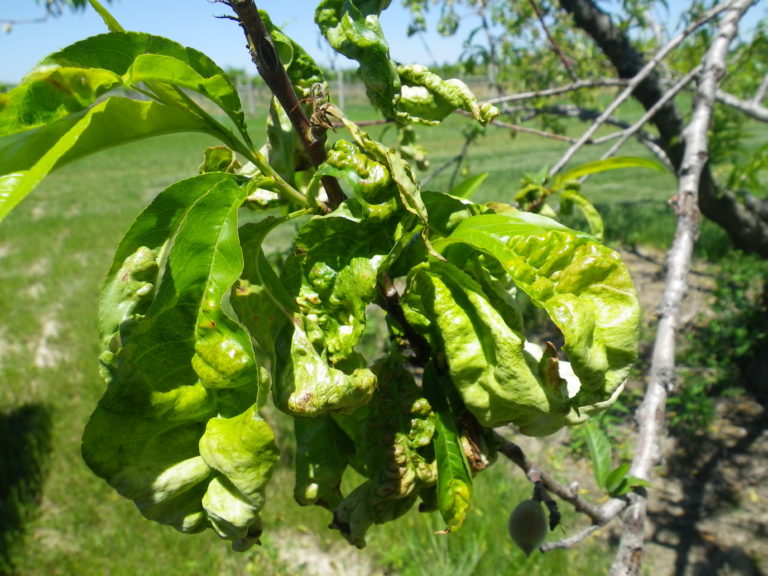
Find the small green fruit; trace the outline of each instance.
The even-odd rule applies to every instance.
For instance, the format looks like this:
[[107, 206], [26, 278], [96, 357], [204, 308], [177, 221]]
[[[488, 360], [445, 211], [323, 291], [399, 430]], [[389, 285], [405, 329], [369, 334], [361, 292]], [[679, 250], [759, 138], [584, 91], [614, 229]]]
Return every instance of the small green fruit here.
[[523, 552], [528, 556], [544, 542], [548, 528], [547, 518], [540, 501], [529, 499], [519, 503], [510, 516], [509, 523], [509, 532], [512, 539]]

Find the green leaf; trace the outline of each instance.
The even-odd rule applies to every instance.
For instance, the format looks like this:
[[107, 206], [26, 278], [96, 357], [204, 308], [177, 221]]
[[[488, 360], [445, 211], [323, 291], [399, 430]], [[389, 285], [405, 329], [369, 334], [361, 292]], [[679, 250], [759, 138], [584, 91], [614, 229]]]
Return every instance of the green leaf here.
[[120, 144], [148, 137], [178, 132], [194, 131], [211, 132], [210, 127], [190, 113], [153, 102], [140, 102], [118, 97], [112, 97], [96, 105], [83, 114], [70, 116], [50, 125], [0, 139], [0, 174], [4, 175], [1, 186], [3, 194], [0, 198], [0, 221], [53, 170], [86, 155]]
[[557, 177], [557, 181], [562, 183], [577, 180], [585, 176], [612, 170], [630, 168], [646, 168], [661, 172], [667, 172], [667, 169], [659, 162], [648, 159], [636, 157], [614, 157], [586, 163]]
[[434, 443], [438, 477], [437, 484], [438, 507], [446, 525], [444, 532], [448, 533], [459, 529], [465, 521], [472, 498], [472, 479], [469, 465], [463, 451], [453, 413], [435, 368], [431, 365], [425, 370], [423, 382], [426, 394], [432, 405], [436, 415]]
[[626, 476], [630, 469], [631, 465], [629, 462], [624, 462], [610, 472], [605, 479], [604, 486], [605, 489], [609, 494], [614, 495], [622, 489], [627, 481]]
[[120, 77], [113, 72], [106, 70], [75, 67], [61, 67], [51, 68], [45, 67], [33, 71], [23, 79], [19, 85], [0, 96], [0, 137], [5, 137], [9, 135], [43, 126], [86, 109], [98, 98], [122, 83]]
[[486, 172], [473, 175], [467, 178], [452, 188], [449, 192], [450, 195], [460, 198], [468, 199], [477, 192], [488, 177], [490, 173]]
[[611, 473], [612, 457], [612, 453], [609, 441], [607, 437], [597, 424], [591, 421], [584, 424], [584, 428], [587, 444], [591, 459], [594, 476], [599, 487], [604, 490], [608, 491], [608, 480]]
[[[67, 67], [96, 68], [110, 71], [120, 76], [125, 86], [138, 89], [141, 83], [158, 83], [193, 90], [208, 98], [219, 106], [233, 122], [247, 142], [248, 138], [244, 117], [236, 88], [224, 71], [203, 53], [159, 36], [134, 32], [111, 32], [106, 34], [94, 36], [71, 45], [47, 57], [42, 63]], [[177, 102], [177, 106], [183, 106], [183, 102]]]
[[481, 214], [463, 220], [449, 237], [435, 240], [434, 248], [442, 252], [452, 244], [461, 243], [494, 257], [510, 276], [518, 288], [526, 293], [535, 305], [544, 309], [565, 337], [564, 350], [580, 383], [579, 390], [570, 391], [572, 404], [580, 409], [569, 416], [571, 422], [581, 421], [612, 402], [620, 391], [636, 357], [640, 311], [631, 276], [617, 253], [602, 245], [586, 234], [576, 232], [544, 216], [516, 211], [500, 214]]
[[597, 240], [601, 242], [603, 241], [604, 226], [602, 218], [593, 204], [585, 197], [573, 190], [564, 190], [561, 194], [562, 200], [575, 204], [580, 210], [587, 221], [590, 230], [590, 234]]

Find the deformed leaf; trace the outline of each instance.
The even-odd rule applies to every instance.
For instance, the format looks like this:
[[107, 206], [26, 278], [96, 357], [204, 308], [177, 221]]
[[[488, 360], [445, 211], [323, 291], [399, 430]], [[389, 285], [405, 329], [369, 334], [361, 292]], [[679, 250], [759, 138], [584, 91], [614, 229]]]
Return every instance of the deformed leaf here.
[[376, 387], [376, 376], [366, 367], [358, 362], [348, 367], [348, 373], [331, 365], [325, 356], [316, 350], [301, 322], [301, 317], [297, 317], [294, 324], [287, 327], [282, 331], [282, 339], [277, 344], [277, 365], [273, 393], [276, 406], [288, 414], [301, 417], [312, 417], [334, 413], [348, 413], [369, 403]]
[[133, 499], [144, 516], [192, 532], [209, 526], [241, 548], [258, 537], [264, 486], [278, 457], [271, 429], [258, 415], [256, 405], [259, 374], [248, 335], [229, 311], [226, 300], [243, 267], [237, 229], [237, 212], [247, 193], [234, 176], [222, 173], [208, 173], [178, 183], [163, 191], [137, 218], [120, 243], [101, 295], [99, 322], [108, 387], [86, 427], [83, 438], [83, 455], [88, 465], [127, 498]]
[[445, 80], [422, 65], [398, 66], [398, 73], [402, 84], [400, 97], [397, 103], [397, 115], [407, 121], [435, 125], [457, 110], [468, 112], [475, 120], [484, 125], [492, 121], [501, 112], [494, 106], [487, 103], [479, 104], [476, 97], [465, 83], [457, 79]]
[[530, 213], [508, 211], [500, 214], [481, 214], [462, 221], [449, 237], [434, 241], [436, 249], [443, 251], [451, 244], [461, 243], [494, 257], [514, 281], [517, 287], [528, 295], [534, 304], [546, 310], [565, 337], [564, 350], [580, 383], [580, 389], [570, 400], [577, 410], [568, 417], [571, 422], [581, 421], [610, 404], [621, 389], [637, 354], [639, 307], [632, 280], [627, 269], [616, 252], [600, 244], [588, 235], [573, 231], [546, 217]]
[[490, 427], [513, 423], [529, 434], [539, 435], [551, 433], [564, 425], [569, 406], [566, 384], [556, 371], [550, 375], [548, 364], [543, 366], [527, 350], [522, 335], [515, 332], [491, 303], [480, 285], [466, 273], [450, 263], [431, 262], [412, 269], [402, 300], [404, 313], [411, 326], [429, 339], [433, 347], [443, 351], [450, 379], [467, 407], [483, 426]]

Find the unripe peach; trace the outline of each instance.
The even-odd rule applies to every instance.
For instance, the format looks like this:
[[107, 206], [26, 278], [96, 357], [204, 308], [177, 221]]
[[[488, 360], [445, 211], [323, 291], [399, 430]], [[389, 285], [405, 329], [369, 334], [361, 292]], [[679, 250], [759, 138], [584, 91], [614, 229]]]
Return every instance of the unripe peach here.
[[529, 498], [519, 503], [510, 516], [509, 523], [509, 532], [512, 539], [523, 552], [528, 556], [544, 542], [548, 529], [548, 524], [546, 514], [540, 502]]

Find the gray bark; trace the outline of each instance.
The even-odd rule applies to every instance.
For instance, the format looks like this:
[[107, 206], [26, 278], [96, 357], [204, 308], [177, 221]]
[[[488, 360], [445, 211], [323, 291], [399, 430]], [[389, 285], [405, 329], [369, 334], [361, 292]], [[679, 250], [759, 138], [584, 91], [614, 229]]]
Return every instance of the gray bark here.
[[[708, 166], [704, 166], [699, 191], [699, 206], [704, 216], [722, 227], [728, 234], [736, 247], [745, 251], [757, 253], [768, 258], [768, 219], [749, 207], [759, 202], [752, 197], [718, 188]], [[576, 25], [590, 35], [614, 66], [620, 78], [627, 79], [633, 78], [646, 64], [645, 55], [635, 48], [625, 33], [591, 0], [560, 0], [561, 7], [573, 17]], [[678, 173], [683, 159], [684, 142], [683, 137], [684, 123], [681, 115], [673, 103], [669, 102], [656, 111], [652, 122], [659, 132], [661, 145]], [[665, 91], [661, 77], [655, 70], [640, 83], [632, 94], [648, 111], [662, 98]]]

